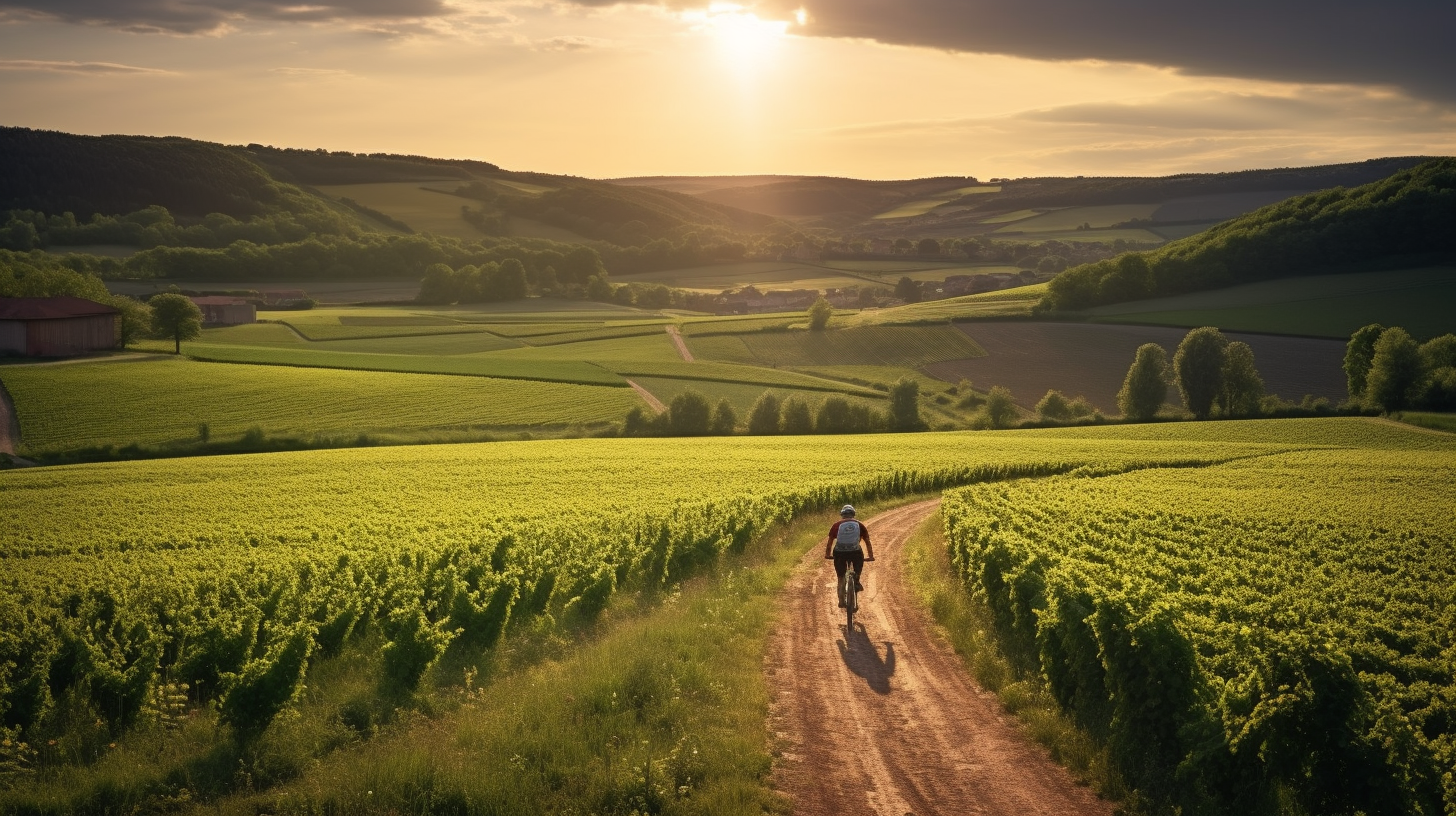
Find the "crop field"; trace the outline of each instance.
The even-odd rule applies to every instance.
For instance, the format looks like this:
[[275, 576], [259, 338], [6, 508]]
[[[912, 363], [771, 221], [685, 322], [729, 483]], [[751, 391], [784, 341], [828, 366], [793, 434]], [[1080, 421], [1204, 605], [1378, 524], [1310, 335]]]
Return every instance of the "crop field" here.
[[1374, 322], [1405, 327], [1417, 336], [1430, 337], [1456, 330], [1456, 317], [1448, 305], [1456, 300], [1456, 267], [1442, 266], [1399, 270], [1281, 279], [1205, 292], [1098, 307], [1088, 312], [1098, 321], [1184, 326], [1212, 325], [1231, 330], [1345, 338], [1360, 327]]
[[621, 282], [659, 283], [680, 288], [708, 292], [717, 292], [730, 289], [738, 289], [751, 284], [763, 290], [818, 289], [857, 285], [865, 282], [855, 273], [830, 269], [812, 264], [789, 261], [750, 261], [623, 275], [612, 279]]
[[335, 352], [327, 350], [271, 348], [194, 342], [183, 344], [183, 353], [196, 360], [216, 362], [345, 370], [455, 375], [602, 385], [621, 385], [621, 380], [602, 369], [578, 358], [552, 360], [539, 357], [520, 359], [500, 356], [517, 350], [445, 356], [374, 353]]
[[739, 383], [761, 387], [778, 387], [811, 391], [829, 391], [878, 398], [883, 395], [867, 387], [787, 370], [700, 361], [689, 362], [677, 361], [662, 363], [601, 363], [615, 373], [632, 378], [640, 383], [643, 377], [709, 381], [724, 383]]
[[475, 355], [471, 358], [483, 361], [534, 361], [568, 363], [583, 361], [600, 365], [613, 365], [621, 361], [681, 362], [681, 356], [665, 331], [658, 327], [650, 334], [592, 340], [518, 348]]
[[[1155, 341], [1166, 349], [1170, 358], [1187, 331], [1162, 327], [1064, 323], [990, 322], [956, 325], [987, 352], [981, 357], [931, 364], [926, 372], [951, 382], [968, 379], [980, 390], [999, 384], [1011, 390], [1018, 404], [1030, 409], [1048, 390], [1056, 389], [1069, 396], [1082, 395], [1106, 414], [1118, 413], [1116, 398], [1139, 345]], [[1343, 367], [1344, 343], [1332, 340], [1229, 333], [1228, 338], [1249, 343], [1268, 392], [1296, 401], [1308, 393], [1338, 403], [1348, 395]], [[1177, 401], [1176, 392], [1170, 390], [1169, 401]]]
[[[318, 186], [319, 191], [333, 198], [349, 198], [363, 205], [410, 225], [414, 230], [465, 239], [479, 239], [483, 234], [461, 217], [461, 207], [471, 205], [479, 206], [477, 202], [433, 189], [423, 182], [386, 182], [376, 183]], [[451, 180], [445, 183], [458, 186], [459, 182]]]
[[985, 353], [965, 335], [949, 327], [885, 327], [869, 326], [822, 332], [807, 331], [747, 334], [738, 337], [761, 365], [781, 366], [852, 365], [873, 365], [919, 367], [932, 362], [979, 356]]
[[1006, 227], [1002, 227], [998, 232], [1014, 231], [1030, 233], [1074, 231], [1085, 222], [1095, 229], [1103, 229], [1130, 220], [1151, 218], [1160, 205], [1154, 204], [1127, 204], [1072, 207], [1057, 209], [1017, 221]]
[[1456, 501], [1456, 438], [1412, 437], [1376, 449], [1306, 451], [1179, 470], [1133, 470], [1118, 464], [1101, 473], [970, 487], [949, 493], [942, 511], [955, 565], [993, 613], [1001, 643], [1021, 672], [1040, 674], [1063, 709], [1081, 726], [1107, 740], [1114, 761], [1154, 806], [1232, 813], [1271, 810], [1276, 802], [1294, 803], [1306, 812], [1450, 812], [1456, 805], [1456, 652], [1451, 615], [1456, 606], [1456, 532], [1449, 509]]
[[[589, 439], [316, 451], [82, 465], [0, 472], [0, 557], [7, 567], [0, 588], [1, 651], [8, 667], [0, 682], [9, 721], [56, 736], [42, 756], [53, 787], [117, 740], [170, 715], [154, 706], [163, 683], [188, 683], [182, 714], [204, 712], [204, 728], [184, 731], [185, 750], [211, 750], [228, 734], [205, 711], [262, 730], [280, 709], [255, 720], [230, 719], [281, 681], [285, 700], [315, 680], [310, 655], [327, 659], [349, 648], [383, 655], [352, 688], [399, 695], [430, 679], [429, 668], [446, 649], [489, 654], [506, 632], [549, 634], [564, 622], [593, 620], [617, 595], [672, 587], [778, 522], [847, 501], [862, 503], [968, 485], [1016, 491], [1042, 484], [1096, 487], [1122, 477], [1010, 481], [1062, 475], [1091, 476], [1150, 466], [1181, 479], [1270, 462], [1269, 472], [1297, 482], [1300, 456], [1336, 456], [1335, 462], [1375, 460], [1385, 479], [1342, 483], [1326, 503], [1370, 493], [1384, 509], [1409, 477], [1420, 501], [1451, 499], [1413, 472], [1389, 470], [1403, 456], [1430, 474], [1454, 467], [1456, 444], [1441, 437], [1367, 419], [1211, 423], [1012, 432], [899, 434], [856, 438], [856, 446], [821, 437], [666, 440]], [[1397, 512], [1385, 521], [1396, 533], [1450, 521], [1428, 507]], [[1200, 513], [1218, 498], [1248, 515], [1243, 491], [1229, 490], [1167, 513]], [[1388, 563], [1399, 577], [1432, 578], [1428, 558]], [[342, 740], [310, 748], [314, 759], [357, 743]], [[29, 801], [23, 785], [0, 793], [0, 804]], [[351, 703], [324, 711], [326, 717], [361, 716]], [[195, 769], [183, 753], [176, 768], [185, 780]], [[88, 656], [83, 664], [65, 662], [73, 645]], [[113, 764], [101, 764], [94, 784], [105, 784]], [[1353, 575], [1360, 561], [1329, 573]], [[75, 708], [81, 719], [50, 716]], [[1423, 538], [1393, 539], [1414, 548]]]
[[94, 447], [197, 442], [200, 423], [206, 423], [214, 440], [232, 440], [253, 429], [275, 436], [389, 434], [458, 428], [527, 428], [614, 421], [640, 401], [630, 389], [502, 379], [205, 363], [180, 358], [52, 366], [14, 366], [3, 369], [3, 379], [15, 402], [23, 434], [20, 453], [36, 455]]
[[926, 198], [903, 204], [895, 209], [874, 216], [874, 220], [883, 220], [910, 217], [922, 215], [937, 207], [966, 195], [981, 194], [992, 194], [1000, 192], [1000, 186], [984, 186], [978, 185], [951, 190]]

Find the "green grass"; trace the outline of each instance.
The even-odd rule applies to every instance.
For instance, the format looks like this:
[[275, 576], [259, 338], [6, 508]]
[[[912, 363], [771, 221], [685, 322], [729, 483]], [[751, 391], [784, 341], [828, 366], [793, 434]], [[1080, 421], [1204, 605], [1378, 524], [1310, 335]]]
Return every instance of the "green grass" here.
[[798, 331], [744, 335], [739, 338], [761, 364], [774, 366], [869, 365], [919, 367], [932, 362], [981, 356], [985, 353], [962, 333], [950, 327], [902, 327], [868, 326], [818, 332]]
[[908, 324], [991, 318], [1029, 317], [1033, 306], [1039, 302], [1048, 284], [1040, 283], [1010, 289], [898, 306], [886, 309], [866, 310], [844, 320], [844, 324], [862, 326]]
[[199, 423], [207, 423], [214, 440], [231, 440], [256, 427], [269, 436], [403, 434], [454, 429], [523, 428], [615, 421], [641, 400], [628, 389], [486, 378], [203, 363], [185, 359], [155, 359], [143, 361], [7, 368], [3, 379], [15, 402], [22, 430], [22, 455], [44, 455], [89, 448], [199, 441]]
[[1397, 417], [1400, 422], [1449, 433], [1456, 433], [1456, 414], [1444, 413], [1414, 412], [1403, 412]]
[[681, 356], [665, 331], [658, 329], [649, 334], [581, 341], [577, 342], [524, 347], [480, 354], [470, 359], [505, 361], [538, 361], [565, 364], [583, 361], [605, 365], [614, 365], [623, 361], [681, 362]]
[[1228, 330], [1343, 338], [1372, 322], [1402, 326], [1420, 338], [1456, 331], [1456, 318], [1449, 305], [1456, 301], [1456, 267], [1441, 266], [1363, 273], [1287, 278], [1192, 294], [1098, 307], [1087, 312], [1097, 321], [1179, 326], [1215, 326]]
[[[283, 324], [258, 323], [231, 327], [205, 329], [197, 342], [209, 345], [231, 345], [327, 352], [343, 352], [372, 354], [447, 355], [469, 354], [521, 347], [520, 342], [483, 331], [472, 331], [459, 333], [412, 335], [319, 341], [306, 340]], [[152, 340], [137, 346], [169, 353], [173, 347], [165, 341]]]
[[685, 341], [695, 359], [747, 365], [759, 365], [759, 360], [744, 342], [741, 336], [735, 335], [686, 336]]
[[814, 366], [802, 367], [795, 370], [813, 375], [869, 387], [878, 390], [885, 390], [902, 378], [907, 377], [919, 383], [922, 395], [939, 392], [953, 385], [908, 367], [861, 365], [842, 365], [838, 366]]
[[483, 234], [461, 217], [461, 205], [472, 205], [478, 208], [480, 203], [431, 189], [424, 182], [387, 182], [367, 184], [325, 185], [317, 188], [326, 195], [337, 199], [346, 197], [407, 224], [417, 231], [477, 241]]
[[621, 379], [598, 367], [575, 358], [554, 360], [537, 358], [517, 359], [500, 356], [517, 350], [446, 356], [343, 352], [222, 345], [193, 342], [183, 344], [183, 354], [198, 360], [266, 365], [390, 372], [439, 374], [601, 385], [621, 385]]
[[737, 383], [815, 391], [831, 391], [879, 398], [879, 393], [869, 388], [817, 376], [778, 369], [699, 361], [689, 362], [677, 361], [662, 363], [601, 363], [604, 367], [640, 383], [642, 377], [711, 381], [725, 383]]
[[937, 207], [966, 195], [977, 194], [992, 194], [1000, 191], [1000, 186], [973, 186], [960, 188], [939, 193], [933, 196], [903, 204], [892, 210], [872, 217], [876, 220], [882, 220], [911, 217], [924, 214]]
[[746, 425], [750, 409], [765, 392], [772, 392], [781, 400], [796, 397], [806, 402], [814, 412], [825, 398], [842, 395], [852, 403], [863, 403], [883, 412], [886, 405], [885, 400], [819, 390], [803, 390], [758, 384], [632, 376], [632, 380], [647, 390], [664, 403], [670, 403], [673, 397], [691, 391], [704, 394], [714, 406], [722, 399], [727, 399], [737, 413], [739, 425]]
[[1074, 231], [1084, 223], [1090, 223], [1093, 228], [1104, 229], [1125, 221], [1150, 218], [1161, 204], [1128, 204], [1122, 205], [1081, 206], [1054, 210], [1028, 218], [1018, 220], [1008, 226], [998, 229], [999, 233], [1014, 231], [1032, 233]]

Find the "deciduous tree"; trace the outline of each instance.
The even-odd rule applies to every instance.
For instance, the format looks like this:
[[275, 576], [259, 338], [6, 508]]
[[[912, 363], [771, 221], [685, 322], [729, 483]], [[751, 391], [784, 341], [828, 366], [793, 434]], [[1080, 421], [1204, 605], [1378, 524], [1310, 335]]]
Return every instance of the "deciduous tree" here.
[[1381, 334], [1374, 346], [1374, 352], [1366, 386], [1365, 401], [1387, 413], [1411, 408], [1418, 397], [1424, 374], [1419, 346], [1403, 328], [1392, 327]]
[[174, 352], [180, 355], [180, 341], [191, 340], [200, 336], [203, 316], [201, 311], [193, 301], [181, 294], [165, 293], [152, 297], [149, 302], [152, 313], [152, 329], [154, 336], [163, 339], [169, 338], [174, 339]]
[[1163, 347], [1155, 343], [1146, 343], [1138, 349], [1117, 398], [1119, 409], [1126, 418], [1136, 421], [1146, 421], [1154, 417], [1165, 401], [1168, 387], [1167, 356]]
[[733, 435], [737, 425], [737, 415], [730, 402], [726, 399], [721, 399], [714, 410], [709, 431], [715, 435]]
[[808, 311], [809, 323], [809, 329], [816, 331], [821, 331], [825, 329], [833, 313], [832, 307], [826, 299], [820, 296], [811, 306]]
[[909, 377], [903, 377], [892, 386], [889, 393], [889, 421], [890, 431], [913, 431], [922, 429], [924, 425], [919, 414], [919, 382]]
[[1222, 373], [1222, 386], [1219, 398], [1219, 405], [1224, 414], [1230, 416], [1249, 416], [1259, 413], [1261, 399], [1266, 395], [1264, 383], [1257, 370], [1252, 348], [1245, 343], [1234, 341], [1227, 345]]
[[806, 401], [798, 397], [789, 397], [782, 405], [782, 432], [786, 434], [799, 435], [814, 433], [814, 426], [812, 414]]
[[983, 411], [987, 422], [992, 428], [1008, 428], [1016, 418], [1018, 414], [1014, 399], [1009, 389], [1001, 386], [995, 386], [989, 391]]
[[677, 436], [700, 436], [708, 434], [710, 429], [712, 409], [706, 397], [697, 391], [689, 390], [674, 396], [668, 407], [668, 429], [671, 434]]
[[770, 392], [764, 392], [755, 403], [751, 410], [748, 426], [749, 433], [756, 435], [770, 435], [777, 434], [780, 429], [780, 402], [777, 396]]
[[1177, 386], [1187, 408], [1200, 420], [1207, 419], [1215, 401], [1222, 389], [1222, 377], [1227, 340], [1216, 327], [1202, 327], [1190, 331], [1179, 345], [1174, 357], [1173, 364]]
[[1347, 344], [1343, 365], [1347, 378], [1347, 384], [1350, 399], [1358, 402], [1364, 397], [1368, 376], [1374, 355], [1374, 345], [1386, 328], [1378, 323], [1365, 326], [1353, 333]]

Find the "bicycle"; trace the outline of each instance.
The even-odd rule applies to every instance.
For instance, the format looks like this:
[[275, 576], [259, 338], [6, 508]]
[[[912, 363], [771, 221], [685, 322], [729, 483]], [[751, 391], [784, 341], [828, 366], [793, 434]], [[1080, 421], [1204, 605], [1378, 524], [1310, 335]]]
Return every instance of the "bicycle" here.
[[846, 616], [846, 639], [853, 631], [853, 622], [855, 613], [857, 609], [857, 576], [853, 564], [849, 564], [846, 568], [843, 581], [840, 588], [840, 595], [843, 599]]

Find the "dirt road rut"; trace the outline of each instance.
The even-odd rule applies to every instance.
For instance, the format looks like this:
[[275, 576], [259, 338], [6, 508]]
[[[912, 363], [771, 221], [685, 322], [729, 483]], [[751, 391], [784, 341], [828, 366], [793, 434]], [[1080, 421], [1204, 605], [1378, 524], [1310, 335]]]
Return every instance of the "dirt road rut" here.
[[877, 561], [868, 568], [854, 631], [846, 634], [842, 612], [837, 607], [832, 565], [823, 559], [822, 542], [805, 555], [781, 602], [779, 622], [769, 648], [766, 670], [773, 699], [771, 725], [784, 751], [774, 773], [775, 786], [792, 799], [797, 816], [873, 814], [880, 816], [947, 814], [1093, 814], [1107, 816], [1114, 808], [1074, 780], [1023, 734], [1013, 717], [1004, 713], [995, 697], [975, 685], [950, 647], [937, 633], [906, 585], [902, 551], [906, 538], [939, 504], [936, 499], [899, 508], [865, 521], [873, 537]]

